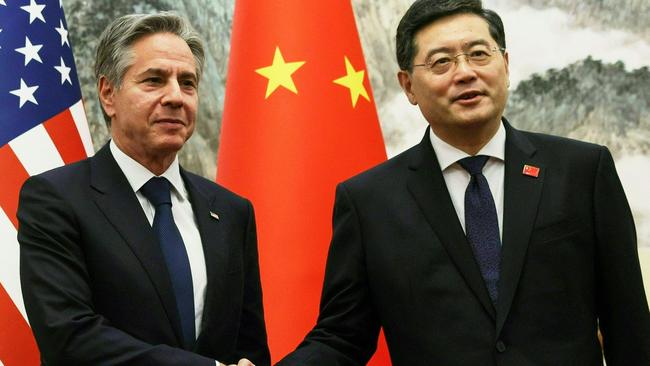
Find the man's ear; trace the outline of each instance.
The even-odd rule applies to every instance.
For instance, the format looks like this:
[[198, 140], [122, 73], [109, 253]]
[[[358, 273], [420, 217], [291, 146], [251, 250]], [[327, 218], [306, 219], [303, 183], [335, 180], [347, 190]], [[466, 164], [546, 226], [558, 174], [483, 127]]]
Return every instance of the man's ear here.
[[508, 88], [510, 86], [509, 65], [509, 54], [506, 50], [503, 55], [504, 59], [505, 70], [507, 78], [508, 78], [507, 83]]
[[98, 95], [105, 114], [111, 118], [115, 115], [114, 100], [114, 95], [115, 89], [112, 83], [105, 76], [101, 76], [98, 82]]
[[409, 101], [412, 105], [417, 105], [417, 100], [415, 95], [412, 91], [412, 86], [411, 75], [408, 71], [400, 70], [397, 74], [398, 81], [400, 85], [407, 97]]

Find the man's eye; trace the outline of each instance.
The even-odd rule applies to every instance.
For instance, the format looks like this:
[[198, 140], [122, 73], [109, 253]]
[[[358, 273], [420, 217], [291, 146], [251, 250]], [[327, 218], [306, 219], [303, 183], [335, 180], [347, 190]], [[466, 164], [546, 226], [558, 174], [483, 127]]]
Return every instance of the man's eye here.
[[196, 83], [192, 80], [186, 80], [181, 82], [181, 84], [185, 87], [192, 88], [196, 88]]
[[435, 60], [431, 63], [431, 67], [437, 67], [444, 66], [450, 63], [451, 62], [451, 58], [447, 57], [443, 57]]
[[471, 52], [470, 52], [469, 56], [474, 59], [481, 59], [485, 58], [489, 56], [489, 52], [488, 54], [487, 51], [483, 50], [475, 50]]
[[162, 79], [159, 77], [149, 77], [144, 80], [144, 82], [151, 84], [158, 84], [162, 82]]

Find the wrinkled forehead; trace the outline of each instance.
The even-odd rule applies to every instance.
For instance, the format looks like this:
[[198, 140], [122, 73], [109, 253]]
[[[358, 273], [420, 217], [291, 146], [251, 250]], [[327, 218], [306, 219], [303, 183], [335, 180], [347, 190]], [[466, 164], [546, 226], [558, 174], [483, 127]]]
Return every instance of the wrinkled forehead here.
[[134, 42], [130, 47], [130, 68], [143, 69], [153, 68], [162, 69], [176, 68], [185, 72], [190, 72], [196, 74], [197, 68], [195, 58], [186, 42], [182, 38], [170, 33], [156, 33], [142, 37]]

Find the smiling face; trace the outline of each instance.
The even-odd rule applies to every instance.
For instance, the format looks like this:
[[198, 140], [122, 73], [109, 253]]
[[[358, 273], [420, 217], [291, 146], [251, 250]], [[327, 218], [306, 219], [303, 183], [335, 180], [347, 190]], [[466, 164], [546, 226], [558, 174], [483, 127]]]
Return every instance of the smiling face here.
[[138, 39], [132, 46], [132, 63], [124, 75], [122, 84], [118, 89], [103, 76], [99, 82], [99, 96], [105, 111], [111, 119], [111, 130], [112, 138], [118, 147], [128, 155], [156, 174], [164, 172], [174, 159], [177, 152], [193, 133], [198, 103], [198, 83], [194, 57], [188, 45], [179, 37], [170, 33], [154, 33]]
[[[411, 72], [402, 70], [398, 74], [398, 79], [410, 102], [418, 106], [435, 133], [445, 141], [464, 150], [466, 145], [480, 145], [488, 142], [499, 127], [501, 116], [505, 107], [508, 93], [508, 55], [499, 53], [497, 44], [490, 34], [488, 24], [483, 18], [473, 14], [458, 14], [439, 19], [418, 31], [415, 36], [415, 43], [418, 49], [412, 64], [427, 64], [443, 55], [457, 56], [457, 64], [452, 66], [446, 73], [436, 74], [427, 67], [414, 67]], [[461, 53], [470, 53], [477, 47], [497, 50], [488, 64], [480, 66], [470, 65]]]

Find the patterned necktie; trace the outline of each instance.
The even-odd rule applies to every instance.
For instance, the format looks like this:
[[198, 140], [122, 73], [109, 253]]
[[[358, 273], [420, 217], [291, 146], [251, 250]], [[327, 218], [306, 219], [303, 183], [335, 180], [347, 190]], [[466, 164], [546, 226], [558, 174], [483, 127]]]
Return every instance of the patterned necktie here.
[[166, 178], [158, 177], [152, 177], [139, 191], [155, 206], [155, 214], [152, 227], [158, 238], [160, 246], [164, 256], [174, 292], [180, 318], [185, 348], [191, 348], [195, 340], [195, 320], [194, 305], [193, 284], [189, 261], [185, 246], [179, 231], [173, 219], [170, 192], [170, 183]]
[[489, 186], [488, 182], [482, 172], [483, 168], [489, 157], [484, 155], [466, 157], [457, 162], [470, 174], [471, 178], [465, 193], [465, 220], [466, 236], [470, 244], [493, 303], [496, 303], [498, 296], [498, 285], [500, 265], [500, 254], [501, 246], [496, 208]]

